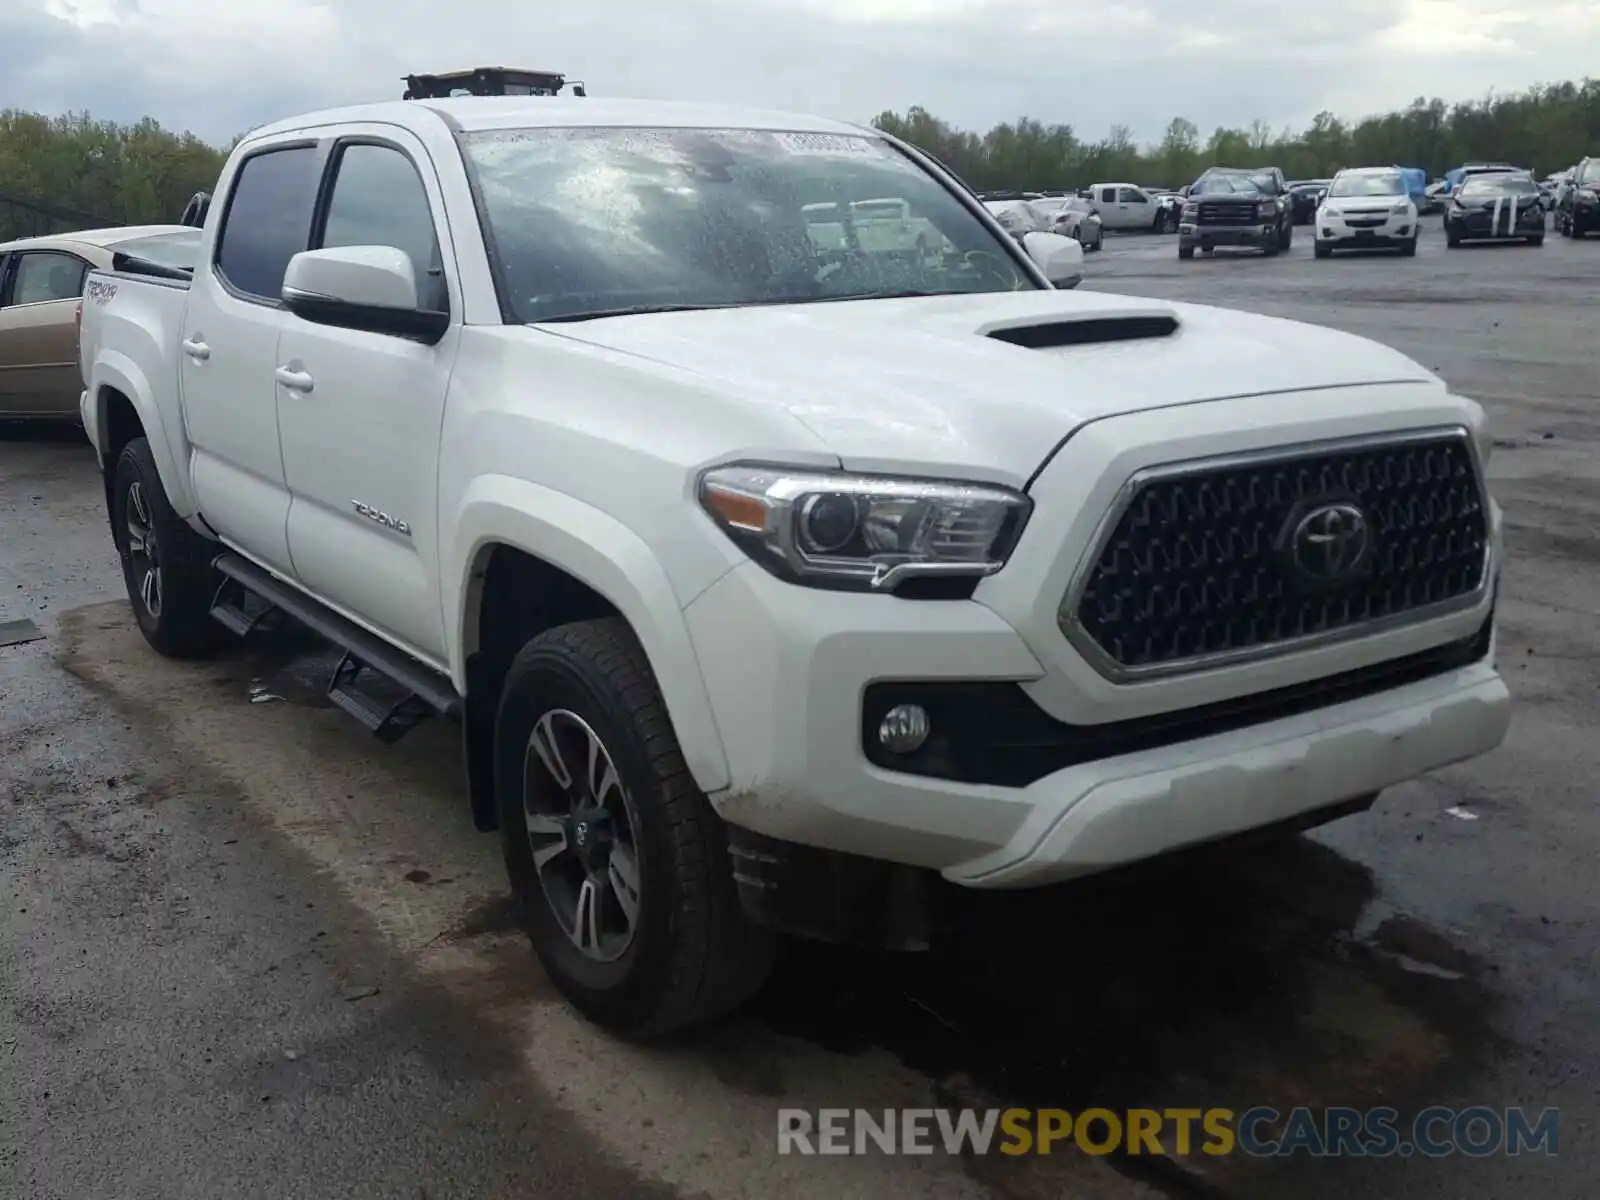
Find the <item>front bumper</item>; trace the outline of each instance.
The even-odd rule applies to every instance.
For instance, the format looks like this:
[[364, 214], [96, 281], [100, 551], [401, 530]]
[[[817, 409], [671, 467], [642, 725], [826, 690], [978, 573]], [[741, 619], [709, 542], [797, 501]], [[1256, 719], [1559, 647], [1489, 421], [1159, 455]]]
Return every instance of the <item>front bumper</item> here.
[[[1032, 886], [1078, 876], [1331, 808], [1498, 746], [1509, 723], [1509, 695], [1492, 664], [1492, 588], [1473, 609], [1329, 648], [1166, 680], [1119, 685], [1097, 674], [1061, 635], [1055, 613], [1066, 579], [1127, 472], [1176, 452], [1170, 417], [1154, 412], [1102, 422], [1069, 441], [1032, 489], [1037, 508], [1011, 563], [967, 600], [914, 601], [794, 587], [747, 563], [735, 569], [688, 605], [685, 616], [729, 762], [731, 786], [710, 799], [730, 823], [778, 839], [940, 871], [951, 882], [974, 887]], [[1326, 685], [1326, 700], [1261, 707], [1248, 720], [1205, 727], [1192, 721], [1182, 733], [1000, 783], [891, 770], [870, 761], [874, 685], [967, 686], [987, 680], [1027, 695], [1034, 720], [1086, 731], [1178, 716], [1243, 698]], [[1309, 420], [1276, 397], [1199, 406], [1182, 439], [1191, 448], [1215, 435], [1239, 451], [1243, 440], [1282, 445], [1287, 427], [1336, 429], [1429, 419], [1388, 408], [1379, 388], [1371, 398], [1343, 397], [1350, 410]], [[1362, 692], [1341, 682], [1363, 671], [1470, 642], [1481, 636], [1471, 653], [1434, 671]], [[1492, 512], [1494, 563], [1499, 563], [1499, 514]]]
[[1417, 220], [1410, 212], [1400, 214], [1386, 213], [1381, 216], [1351, 216], [1319, 210], [1315, 220], [1317, 242], [1334, 249], [1391, 248], [1411, 242], [1417, 237]]
[[1446, 232], [1466, 241], [1490, 241], [1523, 240], [1542, 237], [1545, 232], [1546, 221], [1543, 209], [1533, 209], [1534, 216], [1528, 217], [1519, 213], [1516, 221], [1512, 222], [1508, 213], [1472, 212], [1464, 216], [1451, 216], [1446, 219]]
[[1238, 247], [1264, 249], [1278, 244], [1278, 231], [1275, 221], [1266, 221], [1261, 223], [1243, 226], [1227, 225], [1205, 225], [1189, 222], [1179, 223], [1179, 246], [1206, 249], [1221, 247]]

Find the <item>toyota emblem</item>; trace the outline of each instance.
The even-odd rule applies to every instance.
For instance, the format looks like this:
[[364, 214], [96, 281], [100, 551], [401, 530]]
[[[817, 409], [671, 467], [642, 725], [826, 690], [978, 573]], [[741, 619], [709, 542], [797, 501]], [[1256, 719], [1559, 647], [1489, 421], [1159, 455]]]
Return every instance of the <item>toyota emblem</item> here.
[[1333, 584], [1351, 578], [1365, 566], [1371, 547], [1371, 531], [1364, 513], [1353, 504], [1341, 502], [1321, 505], [1308, 512], [1293, 529], [1288, 547], [1294, 568], [1308, 580], [1321, 584]]

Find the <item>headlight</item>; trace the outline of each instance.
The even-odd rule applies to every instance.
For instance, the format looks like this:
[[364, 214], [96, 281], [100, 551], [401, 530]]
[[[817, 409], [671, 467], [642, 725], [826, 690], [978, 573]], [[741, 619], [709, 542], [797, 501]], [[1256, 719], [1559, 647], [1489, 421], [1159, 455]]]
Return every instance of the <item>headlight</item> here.
[[1198, 218], [1198, 204], [1186, 203], [1181, 207], [1180, 218], [1183, 220], [1192, 221]]
[[1003, 567], [1031, 511], [1031, 501], [1020, 493], [996, 486], [805, 471], [755, 465], [712, 468], [700, 478], [699, 501], [719, 527], [757, 562], [780, 577], [811, 586], [849, 590], [886, 591], [912, 576], [984, 577]]
[[1270, 201], [1263, 201], [1258, 206], [1258, 215], [1263, 218], [1275, 215], [1276, 211], [1276, 207], [1274, 203]]
[[1397, 216], [1402, 216], [1407, 215], [1410, 211], [1411, 207], [1409, 203], [1402, 202], [1394, 205], [1391, 210], [1391, 214]]
[[1591, 203], [1595, 201], [1597, 197], [1597, 193], [1594, 189], [1586, 188], [1577, 190], [1577, 199], [1587, 203]]

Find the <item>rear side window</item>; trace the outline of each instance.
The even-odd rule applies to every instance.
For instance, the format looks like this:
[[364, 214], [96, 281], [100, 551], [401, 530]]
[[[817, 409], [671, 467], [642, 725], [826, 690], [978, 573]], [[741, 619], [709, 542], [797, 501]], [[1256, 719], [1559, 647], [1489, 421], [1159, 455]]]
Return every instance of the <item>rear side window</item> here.
[[432, 214], [422, 181], [410, 159], [395, 147], [356, 142], [342, 147], [319, 247], [386, 246], [404, 250], [412, 260], [422, 307], [439, 311], [449, 308]]
[[301, 146], [257, 153], [243, 162], [234, 184], [216, 254], [216, 267], [231, 286], [249, 295], [275, 302], [280, 298], [283, 279], [290, 257], [307, 248], [322, 162], [316, 147]]
[[52, 252], [32, 252], [19, 255], [13, 276], [9, 304], [21, 305], [73, 299], [81, 295], [87, 267], [81, 260], [69, 254]]

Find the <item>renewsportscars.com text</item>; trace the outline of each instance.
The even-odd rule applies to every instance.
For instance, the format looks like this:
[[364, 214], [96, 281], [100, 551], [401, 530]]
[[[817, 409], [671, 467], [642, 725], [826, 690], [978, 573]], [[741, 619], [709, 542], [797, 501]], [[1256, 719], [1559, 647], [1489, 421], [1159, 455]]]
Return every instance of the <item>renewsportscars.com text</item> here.
[[776, 1127], [779, 1154], [833, 1155], [890, 1154], [1045, 1154], [1074, 1151], [1091, 1155], [1246, 1155], [1254, 1157], [1442, 1157], [1457, 1154], [1473, 1157], [1558, 1153], [1558, 1110], [1549, 1107], [1532, 1114], [1519, 1107], [1426, 1108], [1407, 1119], [1393, 1108], [1297, 1107], [1284, 1111], [1264, 1106], [1238, 1111], [1223, 1108], [1111, 1109], [845, 1109], [779, 1109]]

